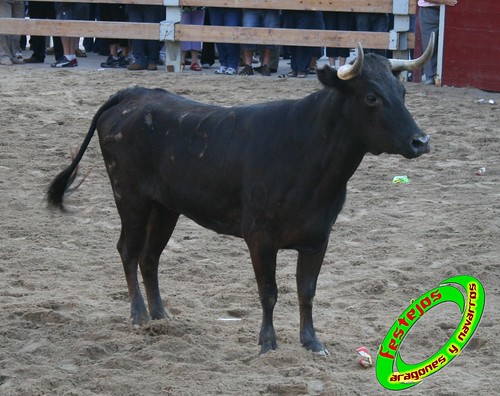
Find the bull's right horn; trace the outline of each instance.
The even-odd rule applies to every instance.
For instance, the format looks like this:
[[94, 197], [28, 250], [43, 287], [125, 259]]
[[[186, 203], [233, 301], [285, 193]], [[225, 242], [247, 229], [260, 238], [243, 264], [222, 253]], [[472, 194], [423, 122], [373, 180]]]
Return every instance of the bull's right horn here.
[[360, 72], [363, 65], [364, 58], [364, 54], [363, 49], [360, 43], [357, 43], [357, 49], [358, 55], [355, 61], [352, 65], [344, 65], [339, 68], [337, 72], [337, 76], [342, 80], [350, 80], [355, 78]]
[[425, 64], [430, 60], [434, 51], [435, 41], [435, 34], [433, 31], [430, 36], [429, 41], [427, 47], [425, 51], [419, 58], [412, 60], [393, 59], [389, 59], [391, 66], [391, 70], [397, 72], [407, 70], [413, 70], [421, 68]]

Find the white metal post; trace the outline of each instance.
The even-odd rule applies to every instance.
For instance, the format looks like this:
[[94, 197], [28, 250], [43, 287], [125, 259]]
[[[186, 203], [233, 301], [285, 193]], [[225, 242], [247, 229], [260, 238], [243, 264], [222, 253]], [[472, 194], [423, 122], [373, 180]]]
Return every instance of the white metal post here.
[[[410, 4], [409, 0], [393, 0], [394, 25], [392, 30], [390, 30], [389, 41], [389, 49], [393, 51], [393, 57], [396, 59], [409, 59], [409, 49], [407, 45], [408, 34], [410, 26]], [[406, 81], [408, 77], [406, 70], [400, 74], [402, 79]]]
[[445, 27], [445, 14], [446, 6], [444, 5], [440, 5], [440, 9], [438, 38], [437, 61], [436, 79], [435, 81], [436, 85], [441, 86], [442, 84], [443, 62], [444, 37]]
[[182, 10], [179, 6], [178, 0], [164, 0], [164, 4], [166, 7], [166, 20], [160, 23], [160, 40], [165, 43], [166, 51], [165, 63], [167, 72], [177, 72], [181, 71], [181, 51], [180, 42], [175, 40], [175, 25], [181, 21], [181, 14]]

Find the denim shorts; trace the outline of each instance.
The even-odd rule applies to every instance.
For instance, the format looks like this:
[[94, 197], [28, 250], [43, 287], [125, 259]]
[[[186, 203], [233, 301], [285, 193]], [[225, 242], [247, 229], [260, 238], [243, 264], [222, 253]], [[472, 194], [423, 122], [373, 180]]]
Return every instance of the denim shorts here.
[[[280, 21], [279, 10], [250, 9], [243, 9], [243, 20], [242, 27], [255, 27], [276, 28], [280, 28]], [[258, 45], [246, 44], [242, 44], [243, 50], [256, 50]], [[277, 45], [264, 45], [260, 47], [274, 49]]]

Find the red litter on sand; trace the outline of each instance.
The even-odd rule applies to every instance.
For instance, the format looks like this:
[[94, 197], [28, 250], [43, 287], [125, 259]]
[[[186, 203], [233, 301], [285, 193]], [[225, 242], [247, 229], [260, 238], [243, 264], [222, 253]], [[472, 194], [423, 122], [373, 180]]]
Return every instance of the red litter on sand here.
[[372, 366], [372, 359], [366, 347], [363, 346], [356, 349], [360, 357], [359, 362], [359, 363], [362, 367], [367, 368]]

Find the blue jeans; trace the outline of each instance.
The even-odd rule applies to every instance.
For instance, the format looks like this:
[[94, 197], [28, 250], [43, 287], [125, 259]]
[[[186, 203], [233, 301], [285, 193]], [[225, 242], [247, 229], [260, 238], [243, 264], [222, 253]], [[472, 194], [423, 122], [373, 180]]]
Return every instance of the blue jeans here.
[[[316, 13], [313, 11], [304, 11], [288, 10], [284, 12], [284, 28], [309, 29], [317, 29], [317, 24]], [[290, 46], [291, 62], [291, 70], [297, 72], [305, 72], [309, 67], [314, 51], [316, 47]]]
[[[159, 59], [160, 44], [159, 40], [154, 40], [132, 39], [133, 49], [133, 53], [136, 63], [146, 67], [149, 64], [156, 64]], [[132, 4], [128, 6], [128, 18], [129, 22], [143, 22], [158, 23], [165, 19], [165, 6], [147, 5], [134, 5]]]
[[[236, 8], [224, 8], [212, 7], [208, 8], [211, 26], [241, 26], [241, 10]], [[236, 70], [238, 69], [240, 61], [240, 45], [231, 43], [216, 43], [219, 59], [221, 66], [230, 67]]]
[[[250, 9], [243, 9], [243, 27], [258, 27], [275, 28], [279, 28], [280, 22], [279, 10]], [[242, 44], [242, 48], [245, 50], [254, 51], [257, 49], [257, 45], [253, 44]], [[263, 45], [260, 47], [274, 49], [278, 46], [274, 45]]]

